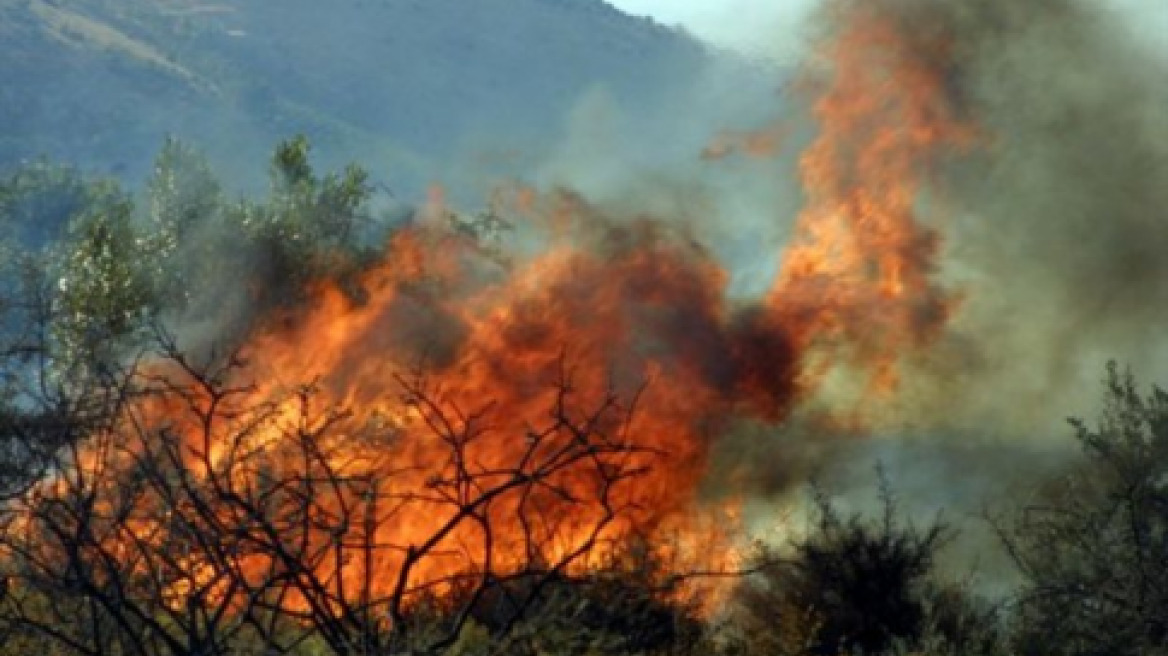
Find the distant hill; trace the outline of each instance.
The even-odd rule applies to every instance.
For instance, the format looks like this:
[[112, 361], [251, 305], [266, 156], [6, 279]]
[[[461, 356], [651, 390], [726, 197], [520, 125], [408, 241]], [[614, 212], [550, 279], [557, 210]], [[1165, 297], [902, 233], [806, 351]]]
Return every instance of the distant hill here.
[[509, 148], [529, 152], [554, 139], [574, 104], [591, 89], [603, 88], [630, 121], [650, 124], [675, 112], [679, 95], [716, 55], [688, 37], [644, 19], [629, 17], [600, 0], [133, 0], [0, 0], [0, 167], [44, 154], [136, 178], [143, 174], [166, 133], [197, 142], [216, 159], [252, 173], [275, 141], [296, 133], [308, 134], [328, 165], [355, 158], [386, 170], [401, 184], [416, 185], [431, 177], [451, 155], [472, 146], [504, 162]]

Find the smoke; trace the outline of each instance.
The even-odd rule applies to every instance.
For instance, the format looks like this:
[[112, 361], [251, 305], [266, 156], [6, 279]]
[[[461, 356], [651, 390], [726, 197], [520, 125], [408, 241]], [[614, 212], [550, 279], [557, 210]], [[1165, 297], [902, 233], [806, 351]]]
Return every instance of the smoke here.
[[[814, 48], [838, 38], [843, 16], [858, 12], [891, 20], [923, 43], [934, 37], [947, 43], [946, 94], [965, 122], [978, 130], [975, 146], [932, 167], [930, 189], [917, 200], [920, 215], [942, 238], [939, 276], [959, 300], [942, 337], [928, 348], [907, 354], [896, 394], [867, 408], [858, 431], [824, 423], [813, 404], [778, 429], [746, 427], [715, 447], [715, 470], [749, 483], [761, 499], [752, 521], [765, 528], [776, 520], [774, 503], [814, 476], [852, 509], [875, 510], [873, 463], [882, 461], [908, 515], [926, 521], [943, 508], [965, 533], [950, 555], [957, 570], [977, 565], [997, 586], [1008, 569], [982, 516], [984, 509], [1015, 506], [1020, 493], [1067, 467], [1075, 452], [1064, 417], [1096, 417], [1105, 362], [1113, 358], [1153, 383], [1164, 378], [1168, 357], [1161, 330], [1168, 318], [1168, 92], [1168, 62], [1146, 39], [1134, 38], [1129, 18], [1106, 5], [1078, 0], [984, 1], [877, 0], [827, 3], [816, 19]], [[817, 399], [830, 417], [854, 399], [829, 393]]]
[[[940, 235], [939, 271], [920, 265], [957, 299], [947, 325], [923, 348], [904, 349], [896, 392], [861, 404], [865, 392], [846, 369], [829, 378], [779, 427], [742, 420], [715, 443], [706, 488], [711, 495], [745, 491], [764, 499], [781, 498], [815, 474], [843, 482], [877, 459], [895, 463], [893, 476], [963, 509], [973, 508], [1034, 472], [1014, 464], [1052, 455], [1042, 442], [1066, 439], [1060, 420], [1069, 415], [1092, 416], [1104, 362], [1113, 357], [1154, 375], [1168, 360], [1157, 331], [1168, 316], [1168, 231], [1161, 226], [1168, 187], [1168, 92], [1155, 83], [1166, 69], [1111, 11], [1080, 0], [957, 2], [877, 0], [828, 2], [810, 26], [812, 52], [839, 37], [849, 11], [894, 22], [921, 58], [934, 55], [920, 44], [943, 40], [946, 101], [977, 134], [974, 145], [951, 157], [931, 160], [930, 183], [915, 213]], [[585, 96], [565, 121], [564, 138], [530, 174], [538, 188], [570, 187], [609, 222], [669, 223], [712, 251], [711, 259], [728, 267], [727, 294], [754, 303], [767, 291], [805, 195], [797, 183], [798, 154], [816, 132], [807, 116], [821, 88], [800, 86], [780, 98], [759, 92], [759, 70], [727, 63], [710, 70], [676, 105], [691, 110], [663, 117], [657, 127], [629, 122], [621, 105], [599, 88]], [[780, 105], [778, 157], [705, 161], [696, 156], [722, 126], [753, 128], [776, 102]], [[705, 310], [654, 318], [659, 340], [698, 354], [703, 378], [718, 379], [717, 365], [701, 335], [715, 330], [683, 319]], [[391, 323], [395, 351], [422, 352], [448, 322], [452, 327], [439, 350], [448, 355], [465, 335], [458, 323], [437, 315]], [[759, 309], [735, 311], [740, 325], [727, 328], [748, 353]], [[880, 317], [858, 321], [863, 312], [881, 314], [887, 307], [857, 305], [849, 318], [857, 335], [876, 332]], [[954, 484], [952, 462], [976, 462], [965, 481]], [[246, 294], [241, 290], [222, 309], [246, 316]], [[474, 178], [467, 186], [487, 188], [496, 181]], [[418, 307], [393, 312], [418, 317]]]
[[[301, 316], [271, 318], [249, 344], [282, 383], [317, 374], [338, 403], [393, 398], [393, 369], [424, 358], [468, 406], [498, 396], [503, 433], [519, 435], [545, 398], [531, 384], [555, 369], [565, 348], [600, 359], [582, 365], [582, 388], [600, 396], [614, 378], [623, 392], [655, 376], [641, 419], [659, 451], [675, 454], [681, 466], [654, 479], [649, 500], [668, 512], [685, 503], [698, 478], [706, 497], [743, 494], [756, 503], [756, 522], [773, 521], [775, 504], [815, 476], [853, 501], [872, 494], [868, 468], [880, 459], [915, 516], [954, 506], [960, 516], [1060, 464], [1047, 439], [1067, 414], [1091, 415], [1103, 361], [1113, 357], [1152, 372], [1168, 363], [1157, 329], [1168, 317], [1168, 216], [1168, 90], [1161, 86], [1168, 64], [1150, 55], [1114, 15], [1084, 1], [832, 0], [814, 22], [804, 79], [778, 100], [758, 93], [758, 70], [736, 64], [716, 67], [674, 103], [680, 110], [652, 124], [629, 121], [624, 108], [601, 89], [588, 94], [565, 121], [564, 139], [526, 174], [537, 187], [572, 189], [537, 197], [535, 217], [552, 236], [516, 235], [515, 268], [488, 263], [446, 226], [420, 226], [424, 245], [392, 244], [380, 269], [364, 272], [365, 296], [356, 300], [329, 286]], [[258, 254], [237, 252], [212, 225], [175, 266], [208, 268], [206, 245], [214, 254], [204, 288], [227, 291], [196, 300], [181, 333], [201, 348], [253, 328], [248, 280]], [[848, 72], [857, 89], [826, 91], [818, 56], [865, 23], [894, 26], [859, 39], [845, 64], [873, 69]], [[729, 150], [779, 151], [770, 159], [698, 157], [719, 139], [717, 123], [748, 132], [762, 124], [767, 140], [729, 138]], [[820, 125], [824, 99], [854, 106], [830, 129]], [[455, 173], [461, 186], [485, 189], [495, 184], [472, 167]], [[903, 84], [921, 81], [941, 98], [902, 100]], [[562, 241], [554, 221], [566, 218], [577, 233]], [[910, 64], [904, 77], [882, 56]], [[764, 119], [764, 110], [778, 102], [779, 119]], [[412, 271], [415, 258], [434, 271]]]
[[1168, 67], [1130, 36], [1122, 18], [1099, 4], [1075, 1], [940, 3], [890, 0], [876, 3], [922, 30], [940, 30], [953, 40], [952, 93], [982, 132], [982, 146], [939, 174], [955, 212], [944, 226], [946, 274], [966, 296], [945, 344], [931, 355], [905, 396], [920, 405], [907, 410], [949, 428], [977, 426], [1000, 436], [1038, 437], [1051, 431], [1065, 415], [1092, 416], [1104, 362], [1111, 359], [1130, 364], [1145, 376], [1157, 377], [1168, 363], [1160, 329], [1168, 315], [1168, 260], [1168, 230], [1164, 229], [1168, 192], [1168, 92], [1162, 83]]

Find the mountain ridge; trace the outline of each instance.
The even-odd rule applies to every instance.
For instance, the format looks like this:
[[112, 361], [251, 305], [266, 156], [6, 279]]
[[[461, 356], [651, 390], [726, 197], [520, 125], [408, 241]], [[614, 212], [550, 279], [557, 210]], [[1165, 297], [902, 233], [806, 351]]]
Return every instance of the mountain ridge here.
[[0, 145], [0, 169], [43, 155], [131, 177], [141, 177], [166, 134], [193, 141], [220, 161], [261, 158], [275, 141], [300, 132], [309, 136], [328, 165], [354, 159], [379, 161], [412, 186], [420, 185], [465, 145], [468, 134], [504, 148], [537, 148], [556, 139], [573, 106], [591, 90], [602, 89], [632, 122], [651, 122], [671, 108], [678, 95], [716, 57], [705, 45], [645, 18], [630, 17], [602, 0], [343, 0], [325, 4], [303, 0], [285, 0], [277, 10], [257, 0], [166, 0], [7, 0], [0, 4], [0, 49], [9, 65], [0, 77]]

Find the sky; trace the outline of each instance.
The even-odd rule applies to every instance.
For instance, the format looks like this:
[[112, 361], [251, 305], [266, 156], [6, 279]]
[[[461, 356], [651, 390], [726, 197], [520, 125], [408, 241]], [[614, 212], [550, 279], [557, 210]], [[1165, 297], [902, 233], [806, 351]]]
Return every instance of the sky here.
[[702, 39], [723, 47], [735, 49], [750, 55], [783, 58], [791, 56], [796, 52], [802, 24], [806, 15], [816, 4], [816, 0], [607, 0], [613, 5], [630, 14], [648, 16], [665, 25], [680, 26]]
[[[630, 14], [650, 16], [662, 24], [681, 27], [706, 41], [750, 55], [784, 59], [793, 58], [798, 51], [805, 19], [817, 4], [819, 0], [607, 0], [613, 5]], [[1128, 18], [1128, 25], [1135, 37], [1146, 41], [1149, 46], [1163, 56], [1168, 56], [1168, 0], [1105, 0], [1105, 6], [1110, 6]]]

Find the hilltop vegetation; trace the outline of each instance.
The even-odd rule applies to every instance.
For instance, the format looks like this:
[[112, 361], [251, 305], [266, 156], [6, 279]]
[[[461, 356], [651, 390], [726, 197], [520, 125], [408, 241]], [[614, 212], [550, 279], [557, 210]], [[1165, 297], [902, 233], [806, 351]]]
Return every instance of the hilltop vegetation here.
[[0, 169], [43, 155], [139, 179], [146, 174], [152, 154], [168, 133], [201, 144], [215, 161], [255, 183], [254, 171], [269, 144], [292, 133], [311, 134], [325, 163], [336, 166], [354, 157], [392, 172], [394, 183], [415, 189], [431, 180], [439, 163], [471, 145], [495, 167], [535, 158], [556, 141], [571, 107], [592, 89], [604, 88], [634, 123], [650, 125], [675, 113], [673, 106], [714, 56], [691, 39], [642, 19], [632, 19], [599, 0], [342, 0], [328, 3], [288, 0], [275, 12], [267, 4], [238, 0], [219, 2], [128, 0], [7, 0], [0, 4], [0, 48], [6, 65], [0, 73]]

